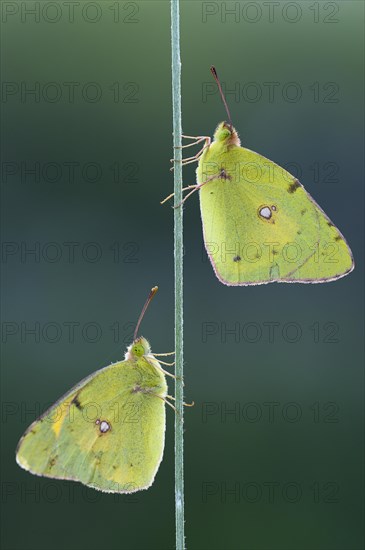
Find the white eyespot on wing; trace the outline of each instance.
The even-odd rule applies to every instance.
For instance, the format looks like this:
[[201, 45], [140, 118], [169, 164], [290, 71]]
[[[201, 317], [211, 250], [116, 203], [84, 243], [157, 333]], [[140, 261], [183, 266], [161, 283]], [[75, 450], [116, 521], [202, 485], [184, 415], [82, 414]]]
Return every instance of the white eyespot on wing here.
[[100, 424], [100, 430], [103, 434], [104, 433], [108, 431], [109, 431], [111, 426], [110, 425], [107, 421], [103, 420]]
[[97, 419], [95, 422], [96, 425], [99, 426], [99, 429], [101, 433], [105, 433], [111, 429], [111, 425], [105, 420], [100, 421], [100, 419]]
[[271, 207], [266, 206], [259, 208], [259, 215], [265, 219], [270, 219], [272, 216], [272, 212], [270, 208]]

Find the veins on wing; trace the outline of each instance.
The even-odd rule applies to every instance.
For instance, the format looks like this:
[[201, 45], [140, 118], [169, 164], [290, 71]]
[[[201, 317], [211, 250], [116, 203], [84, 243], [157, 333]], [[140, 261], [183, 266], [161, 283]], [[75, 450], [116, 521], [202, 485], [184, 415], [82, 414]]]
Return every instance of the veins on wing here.
[[316, 254], [316, 247], [319, 247], [320, 239], [320, 220], [318, 212], [315, 208], [314, 210], [317, 220], [317, 228], [318, 232], [317, 235], [317, 239], [315, 243], [315, 248], [312, 254], [311, 254], [306, 258], [303, 261], [303, 262], [290, 272], [289, 273], [285, 275], [285, 277], [289, 277], [296, 273], [300, 269]]

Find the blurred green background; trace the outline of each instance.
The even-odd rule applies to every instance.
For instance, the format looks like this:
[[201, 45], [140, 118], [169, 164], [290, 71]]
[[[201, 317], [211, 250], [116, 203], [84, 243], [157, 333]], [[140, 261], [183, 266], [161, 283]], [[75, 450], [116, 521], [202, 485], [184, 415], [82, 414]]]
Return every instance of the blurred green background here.
[[[185, 210], [185, 316], [186, 400], [195, 400], [195, 407], [185, 412], [186, 541], [190, 549], [325, 550], [363, 549], [363, 343], [363, 37], [364, 7], [362, 1], [318, 2], [181, 2], [181, 21], [183, 129], [190, 135], [210, 135], [225, 116], [219, 96], [211, 93], [210, 65], [214, 63], [228, 92], [227, 99], [243, 144], [293, 171], [348, 239], [357, 264], [353, 274], [336, 282], [318, 285], [271, 285], [248, 288], [227, 288], [218, 282], [204, 253], [198, 197], [190, 199]], [[172, 151], [169, 1], [81, 2], [2, 2], [2, 196], [3, 200], [2, 391], [2, 538], [4, 550], [53, 549], [170, 549], [174, 547], [173, 412], [168, 409], [165, 455], [152, 489], [129, 497], [101, 494], [76, 484], [34, 477], [17, 467], [13, 454], [19, 437], [37, 414], [87, 374], [122, 357], [148, 290], [157, 283], [161, 289], [143, 323], [142, 331], [156, 352], [173, 350], [173, 214], [170, 204], [161, 208], [159, 201], [173, 190], [169, 161]], [[194, 165], [184, 168], [185, 185], [195, 183]]]

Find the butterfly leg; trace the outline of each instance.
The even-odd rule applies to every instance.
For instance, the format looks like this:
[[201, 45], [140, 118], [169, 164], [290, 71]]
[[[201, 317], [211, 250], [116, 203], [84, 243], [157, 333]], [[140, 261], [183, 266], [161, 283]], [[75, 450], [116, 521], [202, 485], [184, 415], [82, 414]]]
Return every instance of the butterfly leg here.
[[[188, 404], [184, 402], [183, 403], [184, 407], [185, 406], [191, 407], [195, 405], [194, 400], [192, 403]], [[166, 398], [170, 399], [174, 401], [175, 401], [177, 400], [173, 397], [169, 395], [166, 395]]]
[[[211, 139], [210, 137], [206, 137], [201, 140], [201, 141], [205, 141], [205, 143], [204, 145], [196, 155], [192, 156], [182, 160], [182, 164], [184, 165], [191, 161], [192, 163], [194, 160], [198, 160], [205, 150], [205, 149], [209, 147], [211, 143]], [[199, 142], [196, 143], [200, 143], [200, 141]]]
[[160, 366], [159, 367], [155, 367], [157, 368], [161, 371], [166, 375], [171, 377], [172, 378], [176, 379], [177, 377], [173, 374], [167, 371]]
[[173, 208], [177, 208], [181, 206], [190, 196], [202, 187], [207, 183], [209, 182], [207, 181], [201, 184], [193, 186], [195, 188], [190, 192], [189, 192], [179, 204], [173, 207]]
[[168, 405], [174, 410], [176, 414], [178, 414], [175, 406], [166, 399], [162, 398], [165, 402]]
[[209, 139], [211, 138], [208, 136], [193, 136], [182, 134], [182, 138], [194, 140], [198, 140]]
[[198, 185], [192, 186], [189, 187], [194, 187], [194, 189], [184, 197], [184, 198], [178, 205], [174, 206], [174, 208], [178, 208], [179, 207], [194, 193], [201, 188], [206, 184], [218, 178], [220, 176], [214, 175], [207, 179], [202, 183]]
[[153, 355], [157, 357], [160, 356], [165, 356], [174, 355], [175, 353], [175, 351], [171, 352], [165, 353], [153, 353]]
[[[165, 396], [167, 397], [163, 397], [155, 394], [155, 393], [147, 391], [143, 392], [146, 393], [147, 393], [162, 400], [174, 410], [176, 414], [178, 414], [176, 409], [175, 406], [167, 399], [173, 399], [171, 400], [177, 401], [172, 396], [168, 395]], [[193, 402], [190, 404], [183, 403], [184, 406], [194, 406], [194, 402]]]
[[191, 139], [194, 139], [195, 141], [189, 144], [188, 144], [181, 146], [176, 146], [173, 148], [178, 149], [182, 149], [191, 147], [197, 145], [203, 141], [206, 140], [206, 136], [197, 136], [199, 137], [185, 136], [183, 134], [182, 138], [183, 137]]
[[[198, 185], [191, 185], [186, 187], [182, 189], [182, 191], [192, 189], [192, 191], [186, 195], [182, 201], [177, 205], [172, 208], [177, 208], [181, 206], [190, 196], [206, 184], [220, 177], [219, 175], [213, 175], [207, 179], [202, 183]], [[172, 193], [161, 202], [159, 204], [163, 204], [168, 200], [174, 196], [174, 193]]]
[[170, 363], [159, 360], [158, 362], [161, 364], [165, 365], [166, 366], [174, 366], [175, 364], [175, 362], [172, 362]]
[[[166, 375], [171, 377], [172, 378], [180, 380], [180, 377], [177, 377], [169, 372], [163, 369], [159, 362], [156, 360], [152, 362], [151, 360], [150, 362], [148, 356], [145, 356], [146, 359], [149, 364], [157, 369], [158, 369]], [[174, 364], [162, 363], [169, 366], [172, 366]], [[151, 359], [153, 358], [151, 355]]]
[[177, 415], [177, 412], [175, 406], [171, 403], [164, 397], [160, 396], [156, 394], [151, 391], [144, 391], [144, 393], [145, 393], [158, 398], [162, 400], [174, 410]]
[[[170, 373], [164, 369], [160, 366], [159, 368], [165, 375], [169, 376], [174, 379], [177, 380], [181, 380], [181, 377], [177, 377], [176, 375]], [[182, 383], [183, 387], [185, 385], [183, 381]]]
[[[170, 159], [171, 162], [180, 162], [184, 166], [191, 163], [199, 161], [200, 158], [206, 149], [210, 146], [211, 142], [211, 138], [210, 137], [206, 137], [201, 140], [201, 141], [205, 141], [205, 144], [199, 152], [195, 155], [181, 160], [182, 161], [175, 159]], [[170, 170], [174, 170], [173, 166]], [[200, 144], [200, 140], [199, 142], [195, 142]]]
[[[166, 202], [175, 195], [173, 193], [168, 196], [162, 201], [161, 200], [160, 204], [164, 204]], [[194, 188], [197, 186], [194, 184], [195, 185], [191, 185], [184, 188], [181, 190], [183, 191]], [[154, 355], [156, 355], [155, 353]]]

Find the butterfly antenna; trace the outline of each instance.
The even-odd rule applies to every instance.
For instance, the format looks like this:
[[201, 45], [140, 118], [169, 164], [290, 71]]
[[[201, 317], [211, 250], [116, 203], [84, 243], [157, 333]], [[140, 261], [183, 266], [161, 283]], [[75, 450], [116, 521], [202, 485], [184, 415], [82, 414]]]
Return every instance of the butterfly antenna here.
[[221, 97], [227, 113], [230, 125], [230, 127], [231, 133], [233, 128], [230, 112], [223, 92], [219, 78], [216, 70], [214, 66], [210, 66], [210, 70], [217, 84]]
[[142, 320], [148, 307], [158, 290], [158, 286], [154, 286], [151, 290], [142, 310], [137, 323], [134, 334], [134, 340], [136, 340], [137, 336], [140, 326]]

